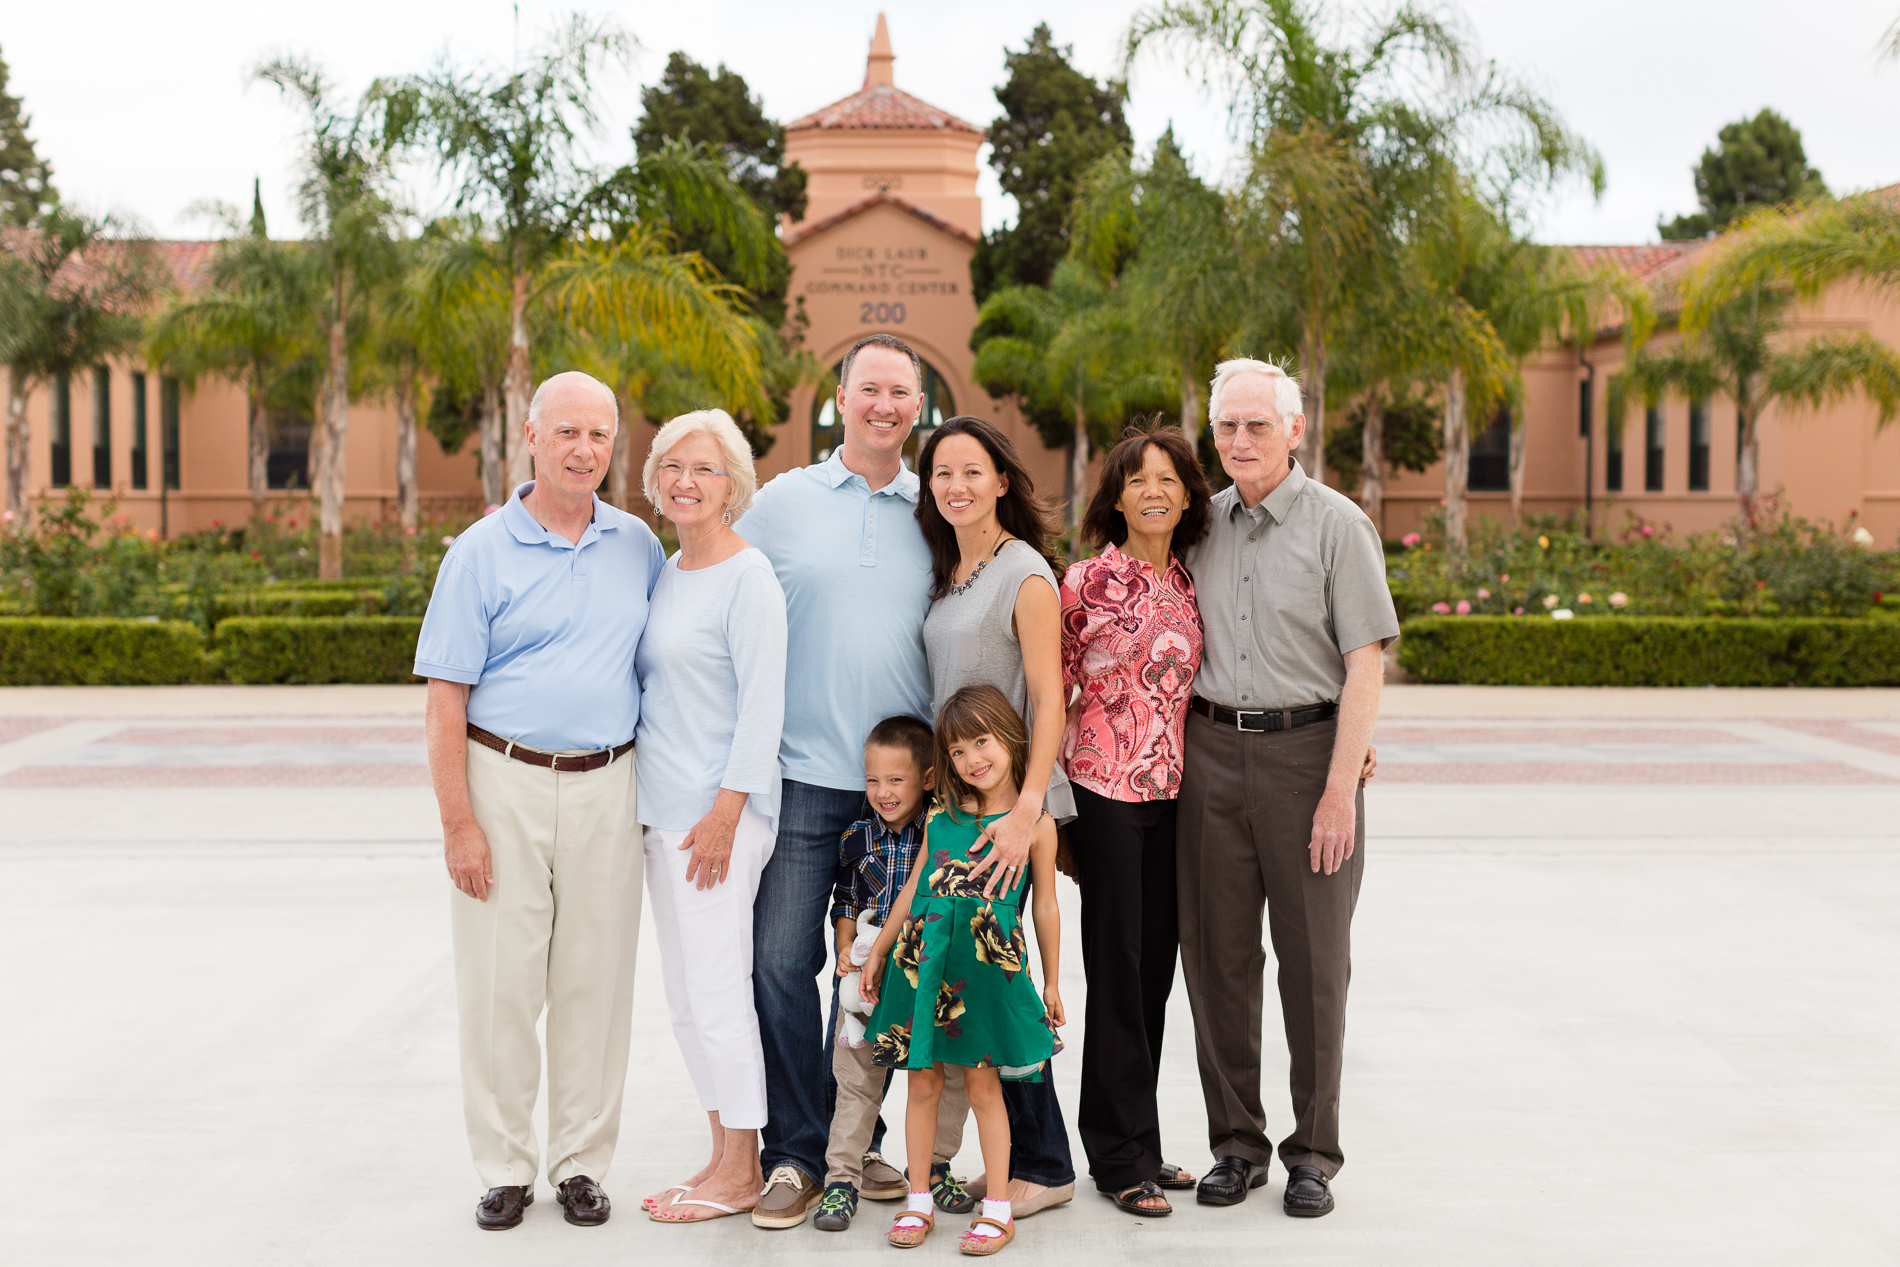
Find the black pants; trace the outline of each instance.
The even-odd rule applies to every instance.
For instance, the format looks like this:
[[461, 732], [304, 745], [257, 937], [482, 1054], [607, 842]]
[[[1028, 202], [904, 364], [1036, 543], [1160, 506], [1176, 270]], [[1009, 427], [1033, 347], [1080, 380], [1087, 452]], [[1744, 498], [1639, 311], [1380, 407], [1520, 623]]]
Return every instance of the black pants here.
[[1080, 875], [1082, 952], [1088, 984], [1078, 1126], [1097, 1188], [1111, 1193], [1157, 1177], [1162, 1163], [1157, 1098], [1157, 1082], [1167, 1001], [1174, 982], [1178, 944], [1176, 801], [1122, 802], [1074, 786], [1078, 817], [1070, 826], [1071, 847]]

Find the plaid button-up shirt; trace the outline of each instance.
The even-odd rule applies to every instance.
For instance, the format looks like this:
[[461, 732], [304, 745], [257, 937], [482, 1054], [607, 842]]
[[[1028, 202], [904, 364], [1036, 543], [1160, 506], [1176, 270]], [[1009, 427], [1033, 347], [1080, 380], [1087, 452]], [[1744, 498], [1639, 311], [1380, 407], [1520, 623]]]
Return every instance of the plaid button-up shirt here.
[[882, 925], [887, 921], [895, 901], [924, 840], [924, 811], [927, 801], [916, 820], [895, 831], [874, 813], [853, 823], [840, 840], [832, 922], [845, 918]]

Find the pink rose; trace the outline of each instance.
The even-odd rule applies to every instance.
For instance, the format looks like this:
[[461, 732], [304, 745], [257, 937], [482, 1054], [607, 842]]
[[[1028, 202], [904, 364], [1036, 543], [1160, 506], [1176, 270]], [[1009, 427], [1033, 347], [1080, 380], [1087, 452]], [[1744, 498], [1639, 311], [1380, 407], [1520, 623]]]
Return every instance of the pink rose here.
[[1440, 601], [1433, 605], [1432, 610], [1439, 615], [1450, 614], [1452, 609], [1446, 602]]
[[1649, 537], [1653, 535], [1653, 527], [1647, 524], [1644, 524], [1641, 529], [1641, 534], [1645, 537]]
[[1409, 547], [1417, 546], [1422, 540], [1421, 534], [1413, 532], [1404, 535], [1401, 540], [1402, 545]]
[[1469, 615], [1472, 609], [1469, 601], [1461, 599], [1457, 604], [1455, 610], [1459, 616]]
[[1490, 591], [1486, 588], [1480, 587], [1477, 591], [1477, 598], [1483, 600], [1490, 598]]

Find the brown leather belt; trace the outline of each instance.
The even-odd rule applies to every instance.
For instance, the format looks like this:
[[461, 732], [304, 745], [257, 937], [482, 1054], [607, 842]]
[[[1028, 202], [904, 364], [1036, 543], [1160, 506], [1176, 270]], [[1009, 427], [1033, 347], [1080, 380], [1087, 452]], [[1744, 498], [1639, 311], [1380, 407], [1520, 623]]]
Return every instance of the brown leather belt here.
[[607, 765], [635, 747], [632, 739], [617, 747], [578, 755], [554, 754], [505, 739], [469, 722], [466, 733], [470, 739], [515, 760], [557, 772], [588, 772]]
[[1269, 732], [1287, 730], [1330, 719], [1338, 714], [1338, 704], [1333, 702], [1293, 709], [1263, 710], [1237, 710], [1216, 704], [1195, 695], [1190, 704], [1191, 710], [1208, 718], [1216, 724], [1245, 732]]

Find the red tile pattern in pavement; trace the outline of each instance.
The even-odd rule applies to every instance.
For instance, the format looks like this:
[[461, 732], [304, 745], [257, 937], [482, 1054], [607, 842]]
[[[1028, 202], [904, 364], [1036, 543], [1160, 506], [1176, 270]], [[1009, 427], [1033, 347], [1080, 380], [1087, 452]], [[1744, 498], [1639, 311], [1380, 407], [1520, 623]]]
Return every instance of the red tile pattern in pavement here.
[[1756, 742], [1726, 731], [1697, 728], [1641, 728], [1624, 724], [1596, 726], [1556, 725], [1536, 727], [1518, 726], [1423, 725], [1414, 723], [1381, 723], [1375, 731], [1374, 744], [1588, 744], [1592, 743], [1693, 744], [1751, 744]]
[[0, 718], [0, 743], [9, 743], [63, 724], [63, 719], [43, 718]]
[[1796, 763], [1773, 765], [1754, 763], [1691, 763], [1617, 764], [1586, 762], [1564, 763], [1379, 763], [1375, 781], [1412, 784], [1529, 783], [1554, 784], [1874, 784], [1900, 782], [1884, 775], [1834, 763]]
[[421, 726], [364, 725], [360, 726], [313, 725], [298, 727], [273, 726], [135, 727], [113, 733], [98, 742], [160, 746], [188, 744], [204, 745], [293, 744], [396, 743], [424, 744], [427, 731]]
[[1777, 720], [1773, 724], [1821, 737], [1847, 743], [1893, 755], [1900, 755], [1900, 737], [1847, 722], [1831, 720]]
[[28, 766], [0, 776], [0, 788], [199, 788], [304, 787], [428, 787], [430, 780], [427, 765], [193, 766], [46, 766]]

